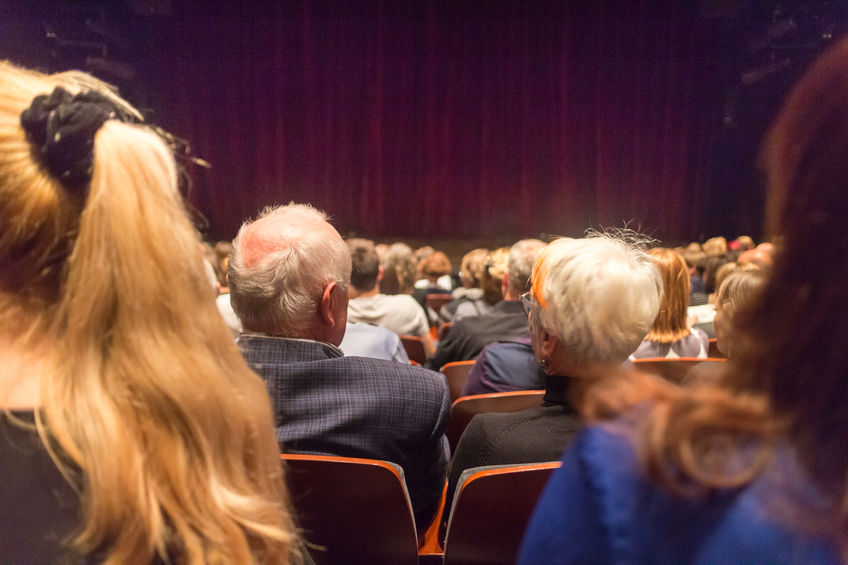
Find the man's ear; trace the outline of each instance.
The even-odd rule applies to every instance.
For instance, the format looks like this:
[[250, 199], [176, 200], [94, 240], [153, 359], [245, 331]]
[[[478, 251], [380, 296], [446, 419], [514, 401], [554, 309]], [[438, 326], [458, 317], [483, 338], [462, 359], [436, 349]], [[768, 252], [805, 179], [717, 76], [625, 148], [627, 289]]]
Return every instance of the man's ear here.
[[508, 290], [509, 284], [509, 269], [507, 268], [504, 272], [501, 282], [501, 291], [503, 296], [506, 296]]
[[336, 317], [338, 311], [337, 302], [340, 298], [340, 292], [336, 282], [329, 282], [324, 290], [319, 308], [319, 312], [324, 322], [330, 326], [335, 326], [337, 322]]
[[383, 268], [384, 267], [380, 266], [378, 268], [378, 275], [377, 280], [378, 282], [382, 280], [383, 276]]

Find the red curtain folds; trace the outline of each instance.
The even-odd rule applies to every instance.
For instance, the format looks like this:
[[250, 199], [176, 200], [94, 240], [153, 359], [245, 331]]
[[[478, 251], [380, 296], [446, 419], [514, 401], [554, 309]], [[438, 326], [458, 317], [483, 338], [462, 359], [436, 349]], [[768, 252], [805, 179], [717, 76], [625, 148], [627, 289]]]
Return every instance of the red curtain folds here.
[[232, 238], [240, 222], [268, 204], [305, 200], [327, 211], [342, 234], [353, 231], [373, 237], [512, 238], [543, 234], [580, 234], [586, 227], [621, 226], [625, 220], [663, 240], [696, 238], [702, 229], [703, 173], [714, 93], [709, 74], [715, 64], [700, 20], [673, 1], [539, 2], [243, 2], [217, 9], [205, 4], [179, 4], [175, 15], [154, 30], [155, 102], [160, 123], [191, 142], [195, 153], [212, 163], [212, 170], [194, 170], [189, 199], [209, 220], [213, 237]]

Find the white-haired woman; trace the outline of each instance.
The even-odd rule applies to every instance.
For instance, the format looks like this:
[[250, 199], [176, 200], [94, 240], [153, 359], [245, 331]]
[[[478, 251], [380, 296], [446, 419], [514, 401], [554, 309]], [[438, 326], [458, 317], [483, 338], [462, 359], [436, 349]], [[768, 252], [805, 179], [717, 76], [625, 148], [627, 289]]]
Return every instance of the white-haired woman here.
[[621, 364], [639, 346], [657, 315], [662, 289], [660, 274], [650, 257], [638, 246], [610, 236], [598, 235], [577, 240], [565, 238], [554, 241], [539, 252], [532, 274], [532, 288], [530, 294], [530, 332], [536, 359], [548, 374], [577, 374], [585, 378], [602, 376], [619, 371]]
[[[531, 383], [538, 384], [536, 367], [544, 368], [544, 406], [507, 414], [482, 414], [475, 417], [462, 435], [451, 463], [447, 501], [451, 498], [462, 472], [468, 468], [486, 465], [544, 462], [558, 459], [581, 425], [579, 415], [584, 395], [598, 379], [620, 374], [622, 364], [639, 345], [655, 319], [659, 307], [662, 284], [658, 268], [640, 246], [620, 238], [597, 234], [583, 239], [564, 238], [553, 241], [538, 252], [531, 276], [531, 291], [521, 297], [529, 316], [531, 352], [504, 342], [490, 345], [487, 360], [498, 364], [486, 370], [480, 385], [522, 388]], [[500, 371], [509, 380], [492, 378]]]
[[173, 154], [161, 136], [141, 123], [139, 114], [103, 84], [80, 72], [45, 75], [0, 62], [0, 367], [0, 561], [7, 563], [103, 562], [108, 563], [213, 563], [289, 562], [296, 539], [286, 503], [267, 393], [263, 382], [248, 369], [215, 307], [214, 292], [207, 281], [197, 235], [188, 221], [177, 187], [177, 171]]

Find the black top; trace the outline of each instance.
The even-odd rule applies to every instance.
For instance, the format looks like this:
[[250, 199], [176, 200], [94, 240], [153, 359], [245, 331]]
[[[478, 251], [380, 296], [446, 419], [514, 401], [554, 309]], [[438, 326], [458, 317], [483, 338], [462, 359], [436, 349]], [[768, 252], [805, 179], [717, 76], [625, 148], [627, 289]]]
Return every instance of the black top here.
[[446, 508], [450, 508], [458, 480], [464, 470], [479, 466], [534, 463], [556, 461], [560, 459], [566, 447], [582, 427], [576, 411], [570, 403], [568, 396], [570, 378], [561, 376], [547, 376], [545, 380], [544, 405], [510, 413], [485, 413], [474, 416], [462, 434], [451, 462], [446, 502]]
[[527, 316], [520, 301], [511, 301], [503, 300], [496, 304], [491, 312], [478, 316], [466, 316], [453, 325], [444, 340], [440, 342], [434, 356], [428, 360], [427, 366], [436, 370], [450, 362], [474, 359], [487, 344], [500, 340], [515, 340], [529, 335]]
[[79, 498], [61, 474], [42, 443], [34, 427], [34, 415], [32, 411], [0, 412], [0, 563], [7, 564], [76, 563], [87, 560], [70, 556], [65, 543], [74, 533], [80, 521]]

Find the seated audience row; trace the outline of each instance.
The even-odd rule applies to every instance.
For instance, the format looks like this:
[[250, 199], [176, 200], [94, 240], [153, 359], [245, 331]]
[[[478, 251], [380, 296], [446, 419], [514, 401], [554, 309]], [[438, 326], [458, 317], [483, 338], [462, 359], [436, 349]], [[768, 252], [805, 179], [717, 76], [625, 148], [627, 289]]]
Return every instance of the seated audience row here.
[[380, 293], [380, 282], [383, 276], [383, 271], [373, 241], [355, 238], [348, 241], [352, 264], [350, 279], [348, 318], [351, 322], [368, 324], [388, 329], [399, 335], [410, 335], [420, 337], [424, 345], [425, 353], [431, 356], [435, 351], [435, 345], [430, 333], [430, 325], [424, 310], [410, 295], [404, 294], [388, 295]]
[[531, 271], [536, 254], [545, 244], [539, 240], [530, 239], [519, 241], [510, 248], [508, 264], [501, 283], [502, 287], [503, 299], [494, 306], [491, 312], [478, 316], [467, 316], [455, 323], [446, 338], [440, 342], [435, 353], [428, 361], [427, 366], [437, 369], [449, 362], [473, 359], [478, 355], [485, 345], [497, 340], [511, 340], [527, 337], [529, 331], [525, 312], [519, 300], [521, 294], [528, 291]]
[[[833, 563], [848, 555], [846, 496], [846, 370], [841, 309], [848, 269], [841, 219], [848, 213], [843, 171], [848, 147], [848, 40], [811, 70], [782, 112], [766, 146], [770, 226], [785, 237], [772, 271], [772, 249], [740, 236], [730, 252], [723, 237], [706, 241], [704, 293], [715, 291], [715, 334], [729, 361], [721, 373], [694, 375], [688, 390], [636, 372], [626, 362], [629, 357], [706, 357], [707, 336], [686, 317], [698, 261], [666, 248], [644, 251], [632, 234], [520, 241], [507, 250], [473, 250], [462, 263], [464, 289], [445, 313], [455, 324], [437, 348], [430, 337], [430, 321], [413, 296], [412, 249], [392, 245], [381, 260], [374, 242], [355, 238], [345, 242], [320, 211], [302, 203], [267, 209], [243, 225], [233, 243], [205, 261], [179, 196], [175, 160], [165, 140], [144, 125], [139, 114], [104, 85], [81, 73], [47, 76], [0, 63], [0, 126], [6, 145], [0, 156], [0, 256], [7, 267], [0, 275], [0, 314], [6, 323], [0, 351], [0, 460], [4, 461], [0, 533], [0, 557], [11, 562], [296, 562], [304, 558], [282, 478], [278, 452], [327, 454], [387, 460], [402, 466], [419, 530], [432, 521], [447, 479], [448, 505], [463, 469], [483, 465], [561, 460], [527, 532], [520, 562]], [[519, 412], [478, 415], [469, 423], [451, 458], [444, 435], [451, 413], [444, 376], [409, 364], [398, 334], [421, 336], [433, 369], [456, 360], [477, 359], [463, 393], [544, 387], [544, 405]], [[451, 292], [450, 263], [441, 252], [421, 248], [419, 291]], [[141, 276], [131, 266], [140, 260], [174, 277]], [[216, 288], [221, 311], [237, 314], [230, 333], [214, 305]], [[381, 294], [381, 281], [390, 277], [396, 295]], [[815, 245], [831, 260], [823, 264], [808, 252]]]

